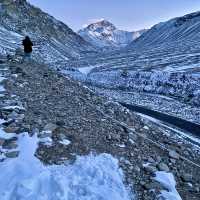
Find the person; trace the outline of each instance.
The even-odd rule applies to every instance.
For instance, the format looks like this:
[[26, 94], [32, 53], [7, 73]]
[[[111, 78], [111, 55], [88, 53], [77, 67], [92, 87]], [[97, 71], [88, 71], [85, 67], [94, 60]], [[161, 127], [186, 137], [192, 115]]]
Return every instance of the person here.
[[30, 36], [26, 36], [24, 40], [23, 39], [22, 44], [24, 47], [24, 52], [23, 61], [24, 61], [31, 58], [32, 48], [33, 44], [29, 37]]

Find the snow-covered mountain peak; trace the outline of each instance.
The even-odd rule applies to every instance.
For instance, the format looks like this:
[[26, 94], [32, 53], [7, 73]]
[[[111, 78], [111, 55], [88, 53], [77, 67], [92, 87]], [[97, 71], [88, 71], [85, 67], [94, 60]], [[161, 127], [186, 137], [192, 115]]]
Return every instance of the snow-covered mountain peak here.
[[100, 19], [100, 20], [94, 23], [90, 24], [85, 28], [88, 29], [89, 29], [93, 31], [100, 32], [100, 33], [105, 31], [105, 30], [109, 31], [113, 31], [117, 29], [112, 23], [104, 19]]
[[104, 19], [101, 19], [88, 25], [79, 31], [78, 32], [85, 40], [89, 42], [98, 47], [119, 47], [117, 48], [123, 47], [129, 44], [134, 40], [140, 36], [141, 34], [145, 32], [145, 30], [130, 32], [122, 30], [117, 29], [117, 27], [115, 25], [108, 21]]

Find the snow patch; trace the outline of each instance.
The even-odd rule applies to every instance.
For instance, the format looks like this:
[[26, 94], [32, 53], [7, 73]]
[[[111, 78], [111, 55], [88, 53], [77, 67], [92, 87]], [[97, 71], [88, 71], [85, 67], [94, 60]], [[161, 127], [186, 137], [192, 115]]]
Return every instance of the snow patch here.
[[66, 139], [63, 139], [63, 140], [58, 143], [60, 143], [64, 145], [68, 145], [72, 142]]
[[3, 119], [0, 119], [0, 125], [4, 123], [5, 122], [7, 122]]
[[81, 73], [86, 74], [86, 75], [90, 73], [92, 69], [98, 67], [96, 66], [89, 66], [87, 67], [82, 67], [77, 69], [81, 72]]
[[18, 139], [19, 148], [20, 152], [19, 157], [7, 160], [0, 164], [0, 171], [5, 172], [0, 174], [0, 200], [7, 200], [15, 199], [26, 200], [95, 200], [105, 200], [109, 199], [124, 200], [130, 200], [130, 194], [128, 189], [123, 185], [123, 173], [118, 164], [118, 160], [107, 154], [101, 154], [97, 156], [92, 155], [86, 156], [78, 156], [74, 164], [45, 166], [34, 156], [34, 154], [38, 146], [38, 139], [36, 135], [32, 137], [25, 133], [20, 135]]
[[5, 90], [5, 89], [1, 84], [0, 86], [0, 92], [4, 92]]
[[83, 67], [79, 68], [79, 71], [82, 73], [87, 75], [92, 69], [92, 67], [90, 66], [88, 67]]
[[53, 140], [49, 137], [44, 137], [46, 138], [42, 138], [38, 141], [42, 143], [43, 143], [43, 144], [48, 146], [52, 145]]
[[125, 148], [127, 146], [124, 144], [118, 144], [117, 146], [121, 148]]
[[159, 195], [163, 197], [167, 200], [182, 200], [179, 194], [176, 189], [176, 182], [172, 173], [168, 173], [161, 171], [155, 173], [156, 175], [155, 180], [157, 181], [165, 187], [168, 191], [161, 191], [161, 195]]
[[25, 108], [21, 106], [6, 106], [2, 108], [7, 110], [11, 109], [15, 110], [16, 109], [21, 110], [25, 110]]

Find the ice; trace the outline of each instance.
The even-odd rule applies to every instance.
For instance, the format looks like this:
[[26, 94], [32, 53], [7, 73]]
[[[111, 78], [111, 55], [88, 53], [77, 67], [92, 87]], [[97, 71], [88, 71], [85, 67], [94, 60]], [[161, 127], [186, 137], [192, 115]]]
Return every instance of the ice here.
[[168, 191], [164, 191], [164, 189], [161, 193], [161, 196], [165, 198], [167, 200], [182, 200], [179, 194], [176, 189], [176, 182], [172, 173], [167, 173], [163, 171], [158, 171], [160, 172], [156, 172], [156, 175], [155, 180], [162, 184]]
[[131, 200], [129, 191], [123, 183], [123, 173], [118, 164], [118, 160], [107, 154], [82, 156], [78, 156], [75, 162], [72, 164], [45, 166], [34, 156], [34, 154], [38, 146], [38, 140], [37, 136], [30, 137], [25, 133], [19, 136], [18, 141], [19, 149], [20, 153], [18, 158], [10, 159], [5, 161], [0, 164], [0, 169], [3, 173], [0, 174], [0, 199], [3, 200], [74, 200], [106, 200], [110, 199], [121, 200]]

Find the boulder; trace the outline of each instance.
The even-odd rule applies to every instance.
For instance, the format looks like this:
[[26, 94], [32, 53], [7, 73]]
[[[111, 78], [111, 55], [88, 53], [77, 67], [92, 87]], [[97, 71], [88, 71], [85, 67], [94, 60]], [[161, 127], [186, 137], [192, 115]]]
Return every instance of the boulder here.
[[170, 151], [169, 152], [169, 157], [175, 159], [179, 159], [180, 156], [176, 151], [172, 150]]
[[161, 171], [169, 172], [170, 171], [168, 165], [166, 165], [166, 164], [162, 162], [158, 164], [158, 169]]
[[52, 123], [49, 123], [45, 125], [44, 130], [45, 131], [49, 131], [53, 132], [57, 127], [57, 125]]
[[5, 156], [8, 158], [14, 158], [18, 157], [19, 153], [19, 151], [11, 151], [13, 152], [9, 152], [5, 153]]

